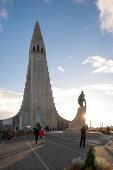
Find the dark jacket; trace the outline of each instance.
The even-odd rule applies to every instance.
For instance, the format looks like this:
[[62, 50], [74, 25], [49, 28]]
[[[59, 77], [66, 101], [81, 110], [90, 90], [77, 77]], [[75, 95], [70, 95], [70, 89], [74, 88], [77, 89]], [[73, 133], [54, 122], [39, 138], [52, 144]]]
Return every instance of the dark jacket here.
[[39, 129], [37, 128], [34, 129], [34, 134], [35, 136], [39, 136]]
[[84, 125], [81, 129], [81, 136], [82, 138], [86, 138], [86, 133], [87, 127], [85, 126]]

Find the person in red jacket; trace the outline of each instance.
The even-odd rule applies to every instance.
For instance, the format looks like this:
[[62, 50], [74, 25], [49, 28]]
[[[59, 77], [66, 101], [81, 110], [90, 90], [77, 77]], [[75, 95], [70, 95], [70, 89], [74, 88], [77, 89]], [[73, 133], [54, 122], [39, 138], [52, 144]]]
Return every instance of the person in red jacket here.
[[39, 133], [40, 139], [41, 139], [41, 143], [45, 142], [44, 141], [45, 135], [45, 133], [42, 127]]

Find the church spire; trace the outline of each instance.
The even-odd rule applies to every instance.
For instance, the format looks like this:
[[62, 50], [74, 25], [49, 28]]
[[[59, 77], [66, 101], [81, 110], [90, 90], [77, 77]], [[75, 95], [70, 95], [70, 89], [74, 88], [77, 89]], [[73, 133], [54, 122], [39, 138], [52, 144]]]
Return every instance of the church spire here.
[[34, 47], [38, 48], [37, 47], [38, 45], [41, 49], [42, 47], [45, 52], [45, 47], [42, 35], [39, 24], [38, 20], [35, 24], [35, 25], [33, 33], [30, 47], [30, 51], [32, 52]]

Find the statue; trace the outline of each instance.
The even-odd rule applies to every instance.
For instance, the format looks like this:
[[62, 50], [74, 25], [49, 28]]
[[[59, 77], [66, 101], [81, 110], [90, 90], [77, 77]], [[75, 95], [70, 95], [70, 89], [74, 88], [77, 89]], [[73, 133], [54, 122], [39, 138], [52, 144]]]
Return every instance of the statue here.
[[82, 108], [83, 106], [83, 101], [85, 104], [86, 107], [86, 101], [84, 97], [85, 97], [85, 95], [83, 91], [82, 91], [78, 98], [78, 103]]

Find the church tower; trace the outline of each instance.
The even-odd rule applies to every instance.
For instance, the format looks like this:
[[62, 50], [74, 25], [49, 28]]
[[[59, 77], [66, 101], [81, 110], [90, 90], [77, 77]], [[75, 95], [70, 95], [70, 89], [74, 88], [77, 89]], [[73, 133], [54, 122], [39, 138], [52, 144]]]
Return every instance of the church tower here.
[[52, 128], [56, 128], [57, 126], [57, 121], [58, 115], [55, 107], [54, 100], [52, 96], [52, 93], [50, 81], [48, 69], [46, 58], [46, 51], [44, 43], [41, 32], [40, 27], [38, 22], [36, 22], [30, 46], [29, 53], [29, 62], [28, 67], [24, 92], [22, 105], [20, 111], [19, 110], [20, 124], [20, 129], [25, 129], [26, 126], [30, 126], [31, 128], [35, 127], [38, 122], [43, 127], [49, 125], [51, 129]]

